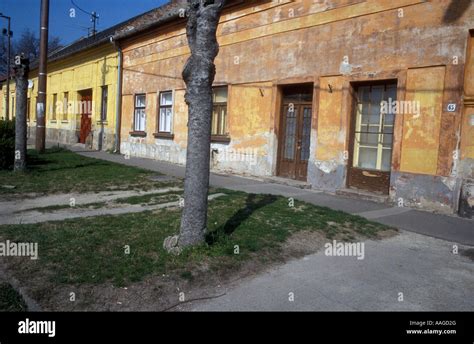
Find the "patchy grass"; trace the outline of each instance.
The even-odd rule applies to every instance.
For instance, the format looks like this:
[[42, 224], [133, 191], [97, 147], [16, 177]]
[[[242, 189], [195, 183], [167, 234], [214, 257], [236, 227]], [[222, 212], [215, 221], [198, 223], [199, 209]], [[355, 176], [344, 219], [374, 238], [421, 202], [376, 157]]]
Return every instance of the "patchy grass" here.
[[[140, 213], [77, 219], [37, 224], [0, 226], [0, 239], [21, 242], [38, 242], [40, 260], [9, 259], [10, 266], [20, 280], [26, 281], [34, 275], [46, 278], [41, 288], [50, 289], [58, 285], [71, 285], [112, 283], [118, 287], [140, 281], [150, 275], [171, 274], [191, 281], [204, 263], [208, 271], [222, 273], [235, 271], [244, 261], [255, 260], [265, 263], [282, 260], [282, 245], [293, 234], [300, 231], [314, 231], [322, 233], [327, 239], [350, 240], [358, 236], [377, 238], [377, 233], [389, 227], [349, 214], [297, 201], [292, 209], [286, 199], [278, 196], [249, 194], [227, 190], [226, 195], [209, 202], [208, 233], [205, 244], [184, 250], [180, 256], [169, 255], [162, 247], [165, 237], [178, 233], [179, 229], [181, 210], [176, 208]], [[128, 246], [131, 253], [125, 253]]]
[[[157, 175], [155, 172], [96, 159], [82, 156], [68, 150], [55, 148], [47, 150], [44, 154], [39, 154], [33, 150], [28, 151], [28, 164], [29, 168], [26, 173], [19, 174], [8, 171], [0, 171], [0, 194], [12, 194], [33, 193], [46, 194], [76, 192], [96, 192], [110, 190], [116, 190], [137, 189], [146, 190], [170, 184], [150, 180], [151, 175]], [[3, 186], [12, 186], [15, 188], [8, 188]]]
[[144, 195], [127, 197], [109, 201], [89, 203], [81, 204], [77, 204], [73, 207], [67, 204], [31, 208], [15, 212], [20, 213], [35, 211], [38, 211], [44, 213], [48, 213], [68, 209], [98, 209], [110, 206], [123, 205], [121, 206], [134, 205], [140, 205], [145, 206], [162, 204], [179, 200], [183, 192], [184, 191], [172, 191], [164, 193], [156, 193]]
[[[253, 273], [276, 262], [280, 262], [299, 253], [288, 251], [288, 245], [296, 235], [304, 243], [312, 239], [350, 241], [382, 237], [388, 227], [343, 212], [296, 201], [294, 207], [290, 207], [286, 198], [278, 196], [249, 194], [242, 192], [211, 188], [209, 192], [226, 194], [209, 202], [208, 231], [204, 244], [184, 250], [179, 256], [168, 254], [163, 248], [164, 239], [179, 232], [181, 213], [180, 207], [112, 216], [102, 216], [33, 224], [0, 226], [0, 241], [37, 242], [39, 247], [39, 260], [17, 257], [5, 257], [5, 267], [28, 288], [31, 295], [41, 304], [52, 305], [52, 310], [89, 309], [103, 310], [115, 303], [119, 293], [128, 293], [139, 284], [141, 289], [135, 291], [136, 298], [133, 302], [147, 306], [151, 302], [173, 302], [177, 287], [184, 283], [188, 286], [203, 286], [205, 291], [217, 279], [238, 276], [246, 271]], [[178, 186], [180, 181], [152, 181], [153, 172], [85, 157], [66, 150], [52, 149], [42, 156], [30, 151], [30, 171], [19, 175], [8, 172], [0, 172], [0, 185], [13, 185], [14, 189], [0, 188], [0, 195], [23, 197], [23, 193], [93, 192], [132, 188], [145, 190], [167, 186]], [[76, 208], [97, 208], [124, 204], [149, 205], [179, 200], [182, 190], [116, 199], [112, 201], [76, 205]], [[73, 305], [66, 297], [71, 290], [77, 290], [81, 296], [80, 306]], [[67, 209], [70, 205], [56, 205], [34, 209], [43, 212]], [[11, 305], [14, 296], [7, 296]], [[104, 306], [104, 300], [110, 301], [108, 306]], [[10, 295], [6, 288], [2, 293]], [[317, 245], [310, 249], [320, 249]]]
[[97, 209], [105, 207], [107, 204], [107, 202], [96, 202], [94, 203], [80, 204], [73, 207], [69, 205], [64, 204], [60, 205], [54, 205], [42, 207], [31, 208], [15, 212], [17, 213], [21, 213], [33, 211], [38, 211], [44, 213], [48, 213], [61, 210], [68, 209]]
[[27, 311], [27, 306], [20, 294], [8, 283], [0, 283], [0, 312], [22, 312]]
[[115, 200], [115, 203], [122, 204], [128, 204], [135, 205], [139, 204], [144, 205], [149, 205], [160, 204], [174, 201], [178, 201], [181, 196], [182, 196], [183, 192], [182, 190], [178, 191], [172, 191], [165, 193], [157, 193], [137, 196], [133, 196], [125, 198], [122, 198]]

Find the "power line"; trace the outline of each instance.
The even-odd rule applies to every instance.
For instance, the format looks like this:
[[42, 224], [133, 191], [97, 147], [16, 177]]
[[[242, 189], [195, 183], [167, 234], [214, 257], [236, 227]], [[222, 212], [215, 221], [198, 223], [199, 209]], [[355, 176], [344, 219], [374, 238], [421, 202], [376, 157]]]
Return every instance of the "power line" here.
[[89, 12], [84, 10], [77, 5], [74, 1], [75, 0], [71, 0], [72, 5], [84, 13], [92, 16], [93, 14]]
[[[97, 32], [96, 27], [98, 24], [99, 16], [95, 11], [91, 12], [89, 12], [83, 9], [77, 5], [74, 1], [75, 0], [71, 0], [72, 5], [80, 11], [90, 16], [91, 16], [91, 21], [93, 24], [92, 31], [92, 35], [95, 36], [96, 32]], [[89, 31], [89, 28], [88, 29]]]

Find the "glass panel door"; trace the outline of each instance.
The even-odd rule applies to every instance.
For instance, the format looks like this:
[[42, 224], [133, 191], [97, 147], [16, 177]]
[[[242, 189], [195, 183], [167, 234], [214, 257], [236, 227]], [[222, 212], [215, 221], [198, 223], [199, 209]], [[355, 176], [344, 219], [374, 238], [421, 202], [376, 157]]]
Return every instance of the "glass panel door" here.
[[[353, 167], [381, 171], [390, 171], [392, 150], [394, 118], [395, 114], [391, 112], [390, 106], [382, 106], [382, 101], [386, 102], [390, 104], [396, 100], [396, 85], [379, 85], [375, 86], [367, 86], [359, 87], [357, 94], [356, 120], [354, 138]], [[389, 111], [381, 111], [387, 107]]]

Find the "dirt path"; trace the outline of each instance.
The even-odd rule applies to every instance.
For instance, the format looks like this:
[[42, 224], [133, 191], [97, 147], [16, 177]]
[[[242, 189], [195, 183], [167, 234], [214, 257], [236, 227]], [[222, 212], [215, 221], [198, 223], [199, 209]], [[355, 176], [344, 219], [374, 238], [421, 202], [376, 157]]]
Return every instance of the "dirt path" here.
[[145, 191], [132, 190], [118, 191], [108, 191], [96, 193], [77, 193], [57, 194], [32, 198], [16, 198], [11, 201], [0, 201], [0, 217], [6, 215], [10, 215], [15, 212], [19, 212], [31, 209], [59, 205], [69, 205], [73, 198], [76, 206], [77, 205], [100, 202], [106, 202], [122, 198], [126, 198], [136, 196], [141, 196], [151, 194], [157, 194], [183, 190], [175, 186]]
[[[177, 201], [150, 205], [144, 205], [138, 204], [134, 205], [126, 204], [117, 204], [96, 209], [82, 208], [70, 208], [48, 212], [41, 212], [36, 210], [5, 214], [0, 215], [0, 225], [15, 224], [28, 224], [52, 221], [59, 221], [67, 219], [99, 216], [106, 215], [116, 215], [128, 213], [133, 213], [179, 206], [181, 202]], [[209, 196], [209, 200], [211, 200], [224, 195], [223, 193], [218, 193]], [[167, 189], [161, 189], [162, 193], [169, 192], [172, 188]], [[115, 199], [124, 197], [122, 194], [120, 197], [116, 197]], [[156, 189], [153, 193], [157, 193]], [[92, 202], [90, 198], [88, 202]]]

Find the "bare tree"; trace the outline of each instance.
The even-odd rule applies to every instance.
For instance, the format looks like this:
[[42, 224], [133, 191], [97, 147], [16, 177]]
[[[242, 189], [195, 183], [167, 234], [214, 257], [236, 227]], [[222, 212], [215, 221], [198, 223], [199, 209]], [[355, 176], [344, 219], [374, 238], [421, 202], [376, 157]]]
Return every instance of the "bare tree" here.
[[[14, 43], [13, 51], [17, 54], [23, 54], [31, 60], [35, 60], [39, 58], [40, 43], [39, 39], [33, 31], [29, 29], [25, 29], [22, 33], [20, 39]], [[61, 41], [59, 37], [49, 37], [48, 42], [48, 53], [54, 52], [56, 50], [62, 47]]]
[[[33, 31], [29, 29], [25, 29], [18, 40], [13, 42], [11, 52], [10, 60], [13, 61], [15, 55], [23, 54], [33, 62], [39, 58], [39, 39]], [[7, 40], [5, 35], [0, 35], [0, 76], [5, 76], [7, 69]], [[48, 39], [48, 52], [51, 53], [63, 47], [60, 37], [53, 36]]]
[[211, 122], [213, 105], [212, 98], [212, 86], [216, 72], [214, 62], [219, 50], [216, 34], [219, 19], [226, 0], [188, 0], [187, 38], [191, 53], [190, 57], [185, 65], [182, 75], [187, 87], [185, 96], [185, 100], [189, 107], [188, 118], [188, 135], [186, 169], [184, 189], [184, 207], [181, 222], [180, 234], [178, 243], [180, 248], [204, 242], [207, 225], [208, 191], [209, 186]]

